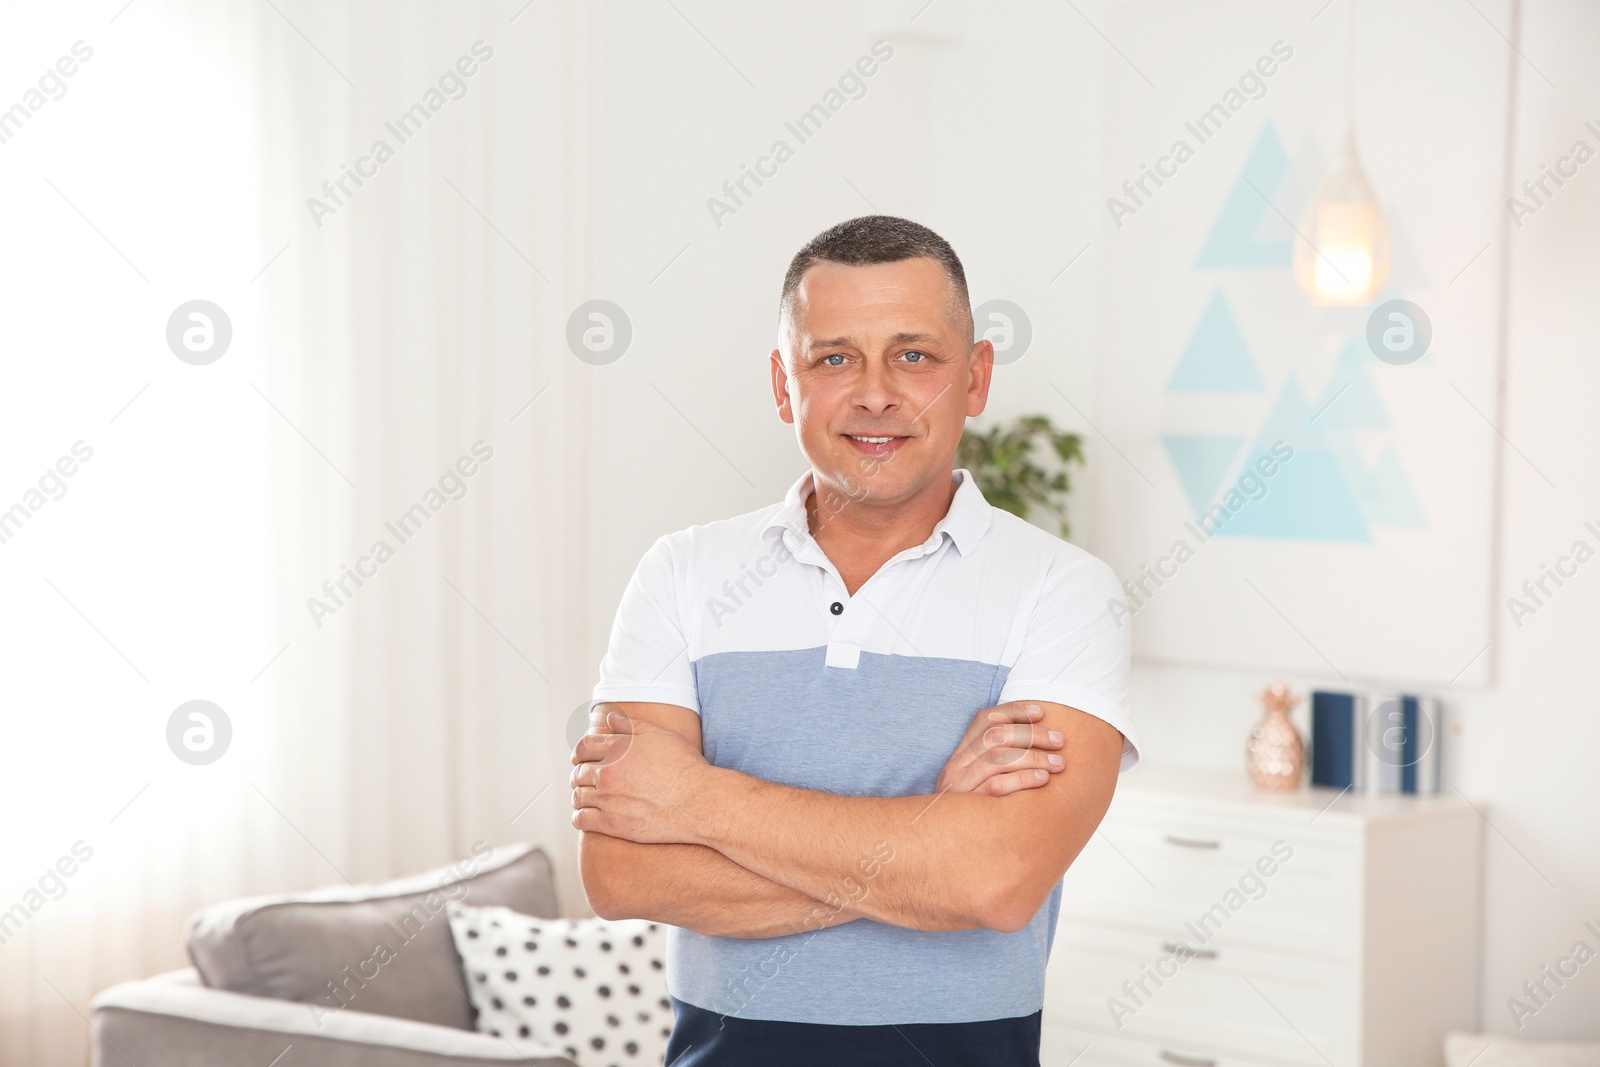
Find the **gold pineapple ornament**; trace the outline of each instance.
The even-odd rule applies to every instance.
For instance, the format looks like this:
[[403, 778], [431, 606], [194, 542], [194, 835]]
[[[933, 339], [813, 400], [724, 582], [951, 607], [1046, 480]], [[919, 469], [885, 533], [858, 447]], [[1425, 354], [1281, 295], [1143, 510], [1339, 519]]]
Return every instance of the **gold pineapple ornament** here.
[[1305, 766], [1305, 754], [1303, 740], [1287, 715], [1301, 700], [1301, 696], [1292, 693], [1284, 682], [1278, 680], [1256, 695], [1265, 711], [1263, 718], [1253, 729], [1246, 747], [1246, 766], [1254, 785], [1261, 790], [1286, 791], [1299, 789]]

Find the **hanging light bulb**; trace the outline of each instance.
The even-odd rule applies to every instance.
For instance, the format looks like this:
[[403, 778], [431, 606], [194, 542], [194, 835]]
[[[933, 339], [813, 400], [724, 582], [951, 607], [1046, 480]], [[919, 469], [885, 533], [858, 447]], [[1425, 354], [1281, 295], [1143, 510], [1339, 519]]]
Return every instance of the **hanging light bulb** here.
[[1327, 306], [1367, 305], [1375, 298], [1388, 278], [1392, 253], [1389, 226], [1356, 156], [1352, 126], [1347, 126], [1332, 172], [1317, 192], [1304, 215], [1295, 244], [1294, 263], [1297, 281], [1314, 303]]

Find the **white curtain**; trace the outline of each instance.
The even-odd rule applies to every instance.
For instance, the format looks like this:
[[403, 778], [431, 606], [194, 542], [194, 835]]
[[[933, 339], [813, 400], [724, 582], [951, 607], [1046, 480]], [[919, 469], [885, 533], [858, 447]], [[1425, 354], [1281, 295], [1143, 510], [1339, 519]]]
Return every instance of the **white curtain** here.
[[[133, 5], [11, 5], [0, 16], [0, 68], [21, 72], [15, 97], [29, 113], [1, 147], [0, 192], [7, 206], [0, 252], [5, 386], [0, 391], [0, 508], [24, 507], [0, 548], [0, 675], [8, 679], [0, 705], [0, 809], [6, 813], [0, 857], [0, 1064], [53, 1065], [86, 1063], [88, 997], [116, 981], [183, 965], [179, 934], [184, 915], [205, 902], [255, 887], [241, 876], [248, 857], [272, 846], [247, 782], [260, 780], [271, 714], [254, 684], [269, 644], [265, 422], [252, 383], [263, 380], [257, 292], [248, 282], [259, 267], [259, 186], [249, 21], [231, 7], [189, 2]], [[234, 735], [224, 758], [206, 767], [181, 762], [166, 743], [167, 721], [180, 703], [206, 699], [225, 709]], [[220, 360], [202, 367], [181, 362], [166, 344], [166, 322], [179, 305], [198, 298], [225, 308], [234, 337]]]
[[[0, 910], [22, 902], [27, 921], [0, 942], [0, 1065], [86, 1063], [88, 998], [109, 984], [187, 965], [179, 937], [184, 916], [224, 897], [394, 876], [465, 856], [473, 842], [539, 841], [554, 853], [567, 910], [584, 913], [567, 818], [566, 721], [591, 688], [610, 614], [590, 593], [591, 384], [595, 370], [566, 349], [567, 314], [589, 298], [592, 14], [580, 4], [258, 3], [141, 0], [94, 13], [6, 14], [6, 69], [41, 69], [82, 38], [95, 53], [4, 150], [0, 190], [28, 216], [9, 224], [3, 279], [7, 296], [4, 492], [20, 494], [81, 437], [95, 453], [0, 551], [7, 676], [27, 680], [7, 701], [0, 797], [8, 814]], [[215, 364], [191, 367], [166, 350], [165, 321], [179, 303], [211, 299], [231, 318], [233, 343]], [[166, 724], [177, 705], [199, 697], [225, 709], [233, 736], [221, 760], [193, 767], [168, 750]], [[48, 873], [75, 849], [92, 853], [66, 877]], [[346, 166], [370, 174], [332, 199]], [[404, 142], [386, 124], [413, 113]]]
[[[398, 874], [466, 852], [473, 841], [534, 840], [567, 847], [564, 730], [569, 711], [586, 697], [600, 651], [588, 637], [584, 520], [590, 475], [581, 441], [590, 424], [589, 371], [564, 345], [567, 312], [586, 297], [588, 13], [559, 6], [413, 4], [308, 6], [299, 36], [263, 29], [268, 232], [286, 250], [265, 276], [266, 394], [278, 409], [267, 428], [273, 466], [275, 643], [287, 649], [266, 674], [277, 729], [273, 784], [284, 818], [310, 841], [284, 838], [299, 881]], [[338, 188], [346, 167], [372, 176]], [[581, 907], [576, 880], [566, 883], [565, 899]], [[379, 163], [378, 141], [394, 153]]]

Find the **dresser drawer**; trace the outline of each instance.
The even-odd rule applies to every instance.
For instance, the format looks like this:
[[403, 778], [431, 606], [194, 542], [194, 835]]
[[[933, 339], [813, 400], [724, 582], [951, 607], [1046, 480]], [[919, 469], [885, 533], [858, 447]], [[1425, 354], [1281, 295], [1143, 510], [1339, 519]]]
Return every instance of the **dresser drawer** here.
[[1483, 813], [1463, 796], [1361, 796], [1329, 790], [1262, 793], [1242, 773], [1144, 765], [1122, 781], [1100, 829], [1065, 876], [1044, 991], [1042, 1051], [1045, 1067], [1439, 1067], [1445, 1033], [1471, 1026], [1478, 1013], [1478, 894]]
[[[1041, 1030], [1040, 1067], [1303, 1067], [1328, 1067], [1321, 1060], [1302, 1058], [1288, 1061], [1246, 1057], [1190, 1040], [1165, 1044], [1085, 1032], [1046, 1021]], [[1336, 1061], [1337, 1067], [1346, 1067]]]
[[1357, 839], [1308, 833], [1296, 826], [1277, 827], [1191, 813], [1125, 807], [1111, 814], [1066, 875], [1062, 903], [1062, 916], [1135, 930], [1148, 930], [1195, 947], [1212, 942], [1294, 950], [1350, 959], [1359, 940], [1360, 858]]
[[1356, 970], [1353, 963], [1314, 960], [1287, 953], [1216, 944], [1187, 957], [1174, 942], [1151, 936], [1068, 921], [1060, 923], [1047, 970], [1044, 1015], [1048, 1021], [1090, 1033], [1124, 1037], [1178, 1049], [1184, 1041], [1202, 1040], [1211, 1048], [1268, 1060], [1354, 1063], [1358, 1025]]

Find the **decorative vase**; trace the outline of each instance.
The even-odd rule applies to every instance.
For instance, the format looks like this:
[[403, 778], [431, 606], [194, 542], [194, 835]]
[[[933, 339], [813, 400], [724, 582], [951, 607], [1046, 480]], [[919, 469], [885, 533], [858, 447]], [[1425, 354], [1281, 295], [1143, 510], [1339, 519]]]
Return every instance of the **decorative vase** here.
[[1299, 788], [1305, 767], [1305, 753], [1302, 738], [1288, 717], [1289, 711], [1299, 703], [1301, 697], [1292, 693], [1283, 681], [1276, 681], [1256, 695], [1265, 712], [1263, 719], [1253, 728], [1246, 750], [1246, 766], [1254, 785], [1261, 790], [1294, 790]]

